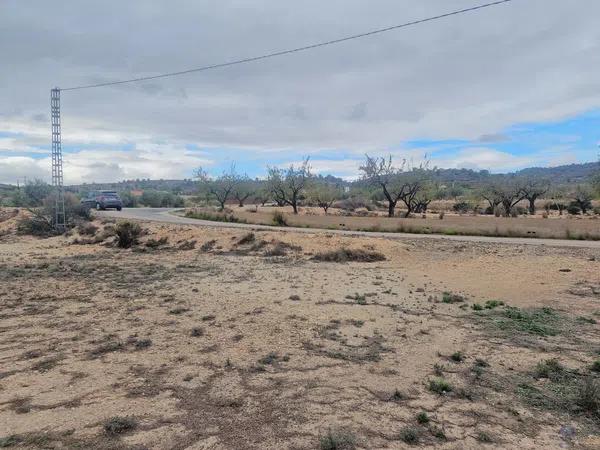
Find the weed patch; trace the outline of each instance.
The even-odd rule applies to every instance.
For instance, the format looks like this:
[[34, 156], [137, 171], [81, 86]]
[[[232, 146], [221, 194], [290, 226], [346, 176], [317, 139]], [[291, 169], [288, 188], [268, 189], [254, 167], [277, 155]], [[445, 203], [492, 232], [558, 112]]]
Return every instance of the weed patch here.
[[356, 442], [357, 440], [354, 434], [348, 431], [342, 430], [333, 430], [329, 429], [327, 433], [319, 438], [319, 446], [320, 450], [352, 450], [356, 448]]
[[511, 334], [518, 333], [523, 333], [541, 336], [554, 336], [560, 333], [560, 317], [555, 311], [550, 308], [542, 308], [526, 310], [514, 307], [506, 307], [504, 310], [497, 314], [490, 316], [495, 326], [501, 330]]
[[445, 379], [441, 377], [430, 379], [429, 384], [429, 390], [437, 394], [442, 395], [453, 391], [452, 385]]
[[109, 419], [103, 424], [104, 431], [109, 435], [114, 436], [119, 435], [136, 428], [137, 422], [133, 418], [127, 417], [121, 417], [117, 416]]
[[377, 262], [386, 260], [386, 256], [379, 252], [360, 249], [348, 249], [344, 248], [327, 252], [319, 253], [312, 257], [312, 260], [326, 262], [336, 262], [340, 263], [351, 262]]
[[465, 299], [463, 296], [449, 292], [443, 292], [442, 298], [442, 302], [448, 304], [461, 303], [465, 301]]

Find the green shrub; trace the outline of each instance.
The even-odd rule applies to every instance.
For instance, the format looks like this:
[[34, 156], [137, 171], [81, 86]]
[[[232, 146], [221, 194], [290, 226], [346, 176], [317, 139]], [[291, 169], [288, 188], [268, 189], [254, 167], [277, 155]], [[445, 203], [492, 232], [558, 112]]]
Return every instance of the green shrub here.
[[413, 445], [418, 443], [419, 441], [419, 431], [416, 429], [412, 427], [405, 427], [400, 431], [400, 435], [399, 436], [401, 440], [408, 444]]
[[356, 438], [353, 433], [346, 431], [341, 430], [337, 430], [333, 431], [329, 429], [326, 435], [320, 437], [319, 442], [319, 446], [320, 450], [352, 450], [356, 448]]
[[458, 351], [451, 355], [451, 359], [455, 362], [462, 362], [465, 358], [464, 354], [462, 352]]
[[578, 407], [586, 413], [590, 414], [596, 418], [600, 418], [600, 381], [592, 377], [587, 377], [580, 382], [575, 399], [575, 402]]
[[115, 233], [117, 237], [117, 243], [118, 247], [123, 248], [129, 248], [133, 246], [138, 244], [139, 238], [142, 234], [142, 230], [139, 224], [132, 222], [128, 221], [124, 221], [118, 223], [115, 228]]
[[103, 427], [105, 432], [110, 435], [117, 435], [134, 429], [137, 425], [136, 421], [132, 418], [128, 417], [121, 417], [117, 416], [111, 418], [104, 423]]
[[514, 332], [514, 331], [543, 336], [553, 336], [559, 333], [558, 327], [560, 317], [550, 308], [545, 308], [528, 310], [524, 310], [514, 307], [507, 307], [502, 313], [500, 317], [496, 322], [498, 327], [506, 331]]
[[487, 309], [493, 309], [499, 306], [503, 306], [504, 304], [504, 302], [496, 300], [488, 300], [487, 302], [486, 300], [485, 307]]
[[545, 378], [553, 380], [557, 380], [561, 378], [565, 371], [565, 369], [556, 358], [552, 358], [538, 363], [535, 370], [535, 376], [538, 378]]
[[582, 212], [581, 211], [580, 207], [573, 203], [570, 203], [567, 208], [567, 212], [572, 215], [578, 215]]
[[196, 210], [189, 210], [185, 212], [185, 217], [197, 219], [202, 220], [214, 221], [219, 222], [242, 223], [246, 223], [246, 221], [242, 219], [239, 219], [232, 214], [228, 214], [224, 212], [218, 212], [220, 213], [204, 211]]
[[284, 214], [280, 211], [274, 211], [272, 215], [272, 220], [275, 225], [280, 226], [288, 226], [288, 224]]
[[468, 202], [462, 201], [458, 202], [453, 205], [453, 210], [458, 213], [467, 213], [472, 207]]
[[449, 382], [445, 379], [441, 377], [437, 377], [429, 380], [429, 390], [433, 392], [441, 395], [452, 391], [454, 389]]
[[430, 419], [427, 413], [425, 412], [420, 412], [417, 416], [417, 422], [420, 424], [426, 424], [430, 422]]
[[450, 292], [443, 292], [442, 301], [444, 303], [451, 304], [464, 302], [465, 298], [462, 296], [457, 294], [453, 294]]

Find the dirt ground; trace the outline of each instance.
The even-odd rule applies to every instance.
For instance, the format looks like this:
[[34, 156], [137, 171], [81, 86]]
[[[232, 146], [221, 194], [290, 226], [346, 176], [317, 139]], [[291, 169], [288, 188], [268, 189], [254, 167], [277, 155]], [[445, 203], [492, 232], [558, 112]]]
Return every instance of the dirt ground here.
[[[328, 215], [324, 215], [323, 210], [319, 208], [302, 207], [299, 215], [293, 215], [291, 208], [263, 207], [248, 206], [243, 208], [232, 205], [228, 206], [235, 216], [249, 223], [262, 224], [273, 224], [273, 211], [279, 210], [284, 212], [287, 221], [290, 226], [315, 228], [418, 233], [427, 233], [493, 236], [600, 240], [600, 216], [574, 216], [553, 214], [544, 219], [541, 213], [534, 216], [522, 216], [515, 218], [496, 217], [488, 215], [445, 213], [441, 221], [438, 213], [417, 214], [412, 218], [395, 217], [391, 218], [385, 217], [383, 212], [369, 212], [365, 210], [355, 212], [352, 216], [345, 215], [342, 210], [330, 209]], [[356, 216], [360, 214], [366, 215], [364, 217]]]
[[[600, 361], [600, 332], [600, 251], [594, 250], [416, 240], [391, 240], [277, 232], [254, 232], [144, 223], [147, 233], [132, 249], [118, 249], [107, 231], [113, 224], [97, 222], [98, 230], [42, 239], [14, 234], [15, 217], [0, 222], [0, 447], [22, 448], [151, 449], [291, 449], [411, 448], [416, 446], [446, 449], [516, 448], [600, 448]], [[322, 253], [350, 249], [342, 255], [374, 255], [378, 261], [339, 262], [318, 260]]]

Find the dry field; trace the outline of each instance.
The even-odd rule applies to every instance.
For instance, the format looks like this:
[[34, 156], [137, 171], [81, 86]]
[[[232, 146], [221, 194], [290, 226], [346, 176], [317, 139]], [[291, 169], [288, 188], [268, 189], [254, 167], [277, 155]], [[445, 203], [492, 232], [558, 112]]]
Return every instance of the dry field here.
[[[600, 443], [600, 251], [594, 250], [416, 240], [392, 240], [274, 232], [259, 232], [152, 224], [134, 249], [117, 249], [104, 229], [111, 223], [95, 223], [100, 229], [81, 229], [88, 234], [42, 239], [14, 235], [14, 217], [0, 223], [0, 448], [156, 449], [325, 449], [433, 447], [447, 449], [513, 448], [532, 449], [565, 448], [600, 449]], [[338, 262], [344, 257], [360, 261]]]
[[301, 208], [300, 214], [295, 216], [291, 212], [291, 208], [261, 207], [257, 208], [253, 206], [244, 208], [230, 207], [235, 216], [249, 223], [262, 224], [272, 224], [274, 210], [284, 211], [290, 226], [315, 228], [418, 233], [433, 233], [453, 235], [472, 235], [495, 236], [600, 240], [600, 216], [560, 216], [555, 213], [545, 220], [541, 214], [533, 216], [523, 216], [516, 218], [509, 218], [480, 215], [462, 215], [447, 212], [441, 221], [438, 214], [428, 213], [424, 219], [419, 213], [415, 218], [384, 217], [382, 213], [371, 213], [370, 217], [343, 216], [339, 210], [331, 209], [329, 215], [324, 215], [320, 208]]

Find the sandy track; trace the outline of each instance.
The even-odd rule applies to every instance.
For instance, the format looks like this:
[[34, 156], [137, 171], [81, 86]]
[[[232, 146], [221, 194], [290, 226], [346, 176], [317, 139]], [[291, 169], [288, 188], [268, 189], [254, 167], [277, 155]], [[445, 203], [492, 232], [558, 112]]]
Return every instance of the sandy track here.
[[207, 226], [219, 228], [230, 228], [273, 231], [284, 231], [306, 233], [318, 233], [333, 234], [345, 236], [365, 236], [392, 239], [432, 239], [465, 242], [491, 243], [547, 246], [558, 247], [591, 248], [600, 249], [600, 241], [588, 241], [553, 239], [525, 238], [475, 236], [453, 236], [430, 234], [420, 234], [373, 232], [355, 231], [289, 227], [276, 227], [252, 224], [214, 222], [183, 217], [172, 214], [177, 209], [169, 208], [126, 208], [121, 211], [100, 211], [95, 214], [101, 217], [105, 216], [129, 219], [185, 225]]

